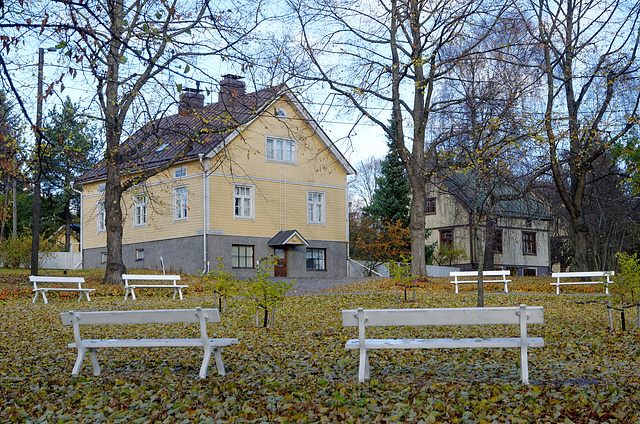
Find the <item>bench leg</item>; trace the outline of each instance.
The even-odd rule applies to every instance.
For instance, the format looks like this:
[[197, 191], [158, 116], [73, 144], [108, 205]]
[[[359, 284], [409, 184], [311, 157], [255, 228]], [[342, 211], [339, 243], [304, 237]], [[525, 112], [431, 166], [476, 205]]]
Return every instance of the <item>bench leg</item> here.
[[94, 376], [99, 376], [101, 372], [100, 366], [97, 360], [96, 351], [96, 349], [90, 349], [92, 348], [88, 349], [91, 362], [92, 363]]
[[74, 376], [78, 376], [83, 362], [86, 350], [86, 348], [82, 347], [78, 347], [78, 351], [77, 358], [76, 362], [72, 371], [72, 375]]
[[458, 294], [458, 284], [455, 284], [455, 293]]
[[221, 355], [221, 352], [222, 348], [218, 347], [219, 348], [214, 348], [214, 353], [217, 369], [218, 375], [224, 376], [226, 374], [224, 366]]
[[46, 295], [46, 292], [44, 291], [42, 291], [41, 294], [43, 298], [44, 304], [47, 304], [48, 302]]
[[133, 288], [127, 287], [126, 289], [125, 298], [124, 300], [126, 301], [129, 295], [130, 294], [131, 294], [132, 300], [136, 300], [135, 293]]
[[78, 301], [82, 301], [83, 297], [83, 293], [81, 290], [79, 293], [79, 297]]
[[525, 345], [521, 347], [521, 378], [522, 384], [527, 385], [529, 384], [528, 361], [528, 346]]
[[37, 291], [36, 292], [36, 293], [33, 299], [32, 303], [35, 303], [39, 293], [41, 292]]
[[504, 285], [504, 292], [507, 293], [508, 293], [508, 286], [506, 282]]
[[361, 349], [360, 352], [359, 373], [358, 374], [359, 382], [363, 383], [365, 380], [370, 378], [369, 361], [369, 354], [367, 349]]
[[90, 301], [89, 292], [84, 292], [86, 296], [86, 298], [88, 302]]
[[[182, 288], [178, 289], [179, 299], [182, 300], [183, 300], [182, 289], [180, 289]], [[174, 297], [175, 299], [175, 294]]]

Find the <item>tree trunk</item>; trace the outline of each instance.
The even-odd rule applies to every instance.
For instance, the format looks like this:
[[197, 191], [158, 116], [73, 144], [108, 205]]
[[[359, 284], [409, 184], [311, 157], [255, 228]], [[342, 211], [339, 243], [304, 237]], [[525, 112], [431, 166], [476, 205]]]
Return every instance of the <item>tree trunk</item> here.
[[12, 190], [13, 194], [13, 208], [12, 225], [13, 223], [12, 230], [12, 239], [15, 241], [17, 238], [17, 222], [18, 218], [17, 209], [17, 177], [14, 177], [13, 182], [13, 186]]
[[496, 226], [495, 220], [493, 218], [487, 217], [485, 225], [485, 237], [486, 237], [484, 245], [484, 259], [483, 261], [484, 269], [489, 270], [493, 270], [495, 265], [494, 260], [494, 247], [496, 236], [495, 226]]
[[426, 277], [425, 256], [425, 222], [426, 200], [426, 194], [425, 187], [427, 182], [422, 179], [410, 178], [412, 189], [411, 214], [410, 218], [411, 244], [411, 275], [417, 278]]

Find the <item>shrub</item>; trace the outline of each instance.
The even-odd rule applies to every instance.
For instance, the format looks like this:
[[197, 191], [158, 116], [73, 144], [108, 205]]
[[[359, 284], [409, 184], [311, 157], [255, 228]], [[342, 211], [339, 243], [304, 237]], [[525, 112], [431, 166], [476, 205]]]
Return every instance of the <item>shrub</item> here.
[[275, 281], [271, 280], [271, 275], [276, 264], [276, 259], [272, 256], [260, 259], [256, 268], [256, 276], [250, 279], [247, 286], [247, 291], [256, 303], [256, 326], [258, 326], [259, 314], [261, 308], [264, 312], [264, 322], [263, 326], [267, 328], [269, 311], [271, 308], [271, 327], [274, 327], [275, 317], [275, 307], [283, 301], [286, 293], [295, 283], [295, 281], [282, 281], [284, 280]]
[[237, 281], [235, 277], [232, 273], [225, 271], [222, 258], [218, 256], [217, 261], [217, 265], [218, 269], [212, 270], [202, 277], [213, 286], [214, 292], [214, 303], [218, 304], [219, 310], [220, 308], [224, 314], [226, 311], [227, 297], [236, 293], [238, 289], [237, 286]]
[[640, 260], [635, 252], [632, 256], [625, 252], [618, 252], [616, 255], [620, 269], [620, 271], [614, 283], [611, 287], [611, 291], [619, 296], [622, 304], [624, 302], [624, 298], [629, 297], [633, 303], [636, 294], [640, 293]]

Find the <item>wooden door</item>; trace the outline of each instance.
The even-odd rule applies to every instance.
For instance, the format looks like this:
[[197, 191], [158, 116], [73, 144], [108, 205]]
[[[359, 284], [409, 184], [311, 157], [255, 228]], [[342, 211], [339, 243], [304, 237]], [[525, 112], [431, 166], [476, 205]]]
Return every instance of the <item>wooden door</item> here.
[[274, 277], [287, 277], [287, 257], [285, 249], [280, 249], [276, 248], [274, 251], [274, 255], [276, 259], [276, 264], [274, 268]]

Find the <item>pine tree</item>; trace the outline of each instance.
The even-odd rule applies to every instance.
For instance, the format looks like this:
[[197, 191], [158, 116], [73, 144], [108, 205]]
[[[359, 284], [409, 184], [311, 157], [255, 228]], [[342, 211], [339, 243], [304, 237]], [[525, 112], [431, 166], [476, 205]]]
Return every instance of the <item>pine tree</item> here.
[[[389, 151], [385, 157], [381, 164], [381, 174], [376, 180], [377, 187], [372, 198], [371, 205], [362, 209], [366, 214], [379, 221], [394, 224], [399, 220], [403, 228], [407, 228], [409, 223], [410, 199], [410, 194], [411, 190], [405, 168], [398, 153], [398, 149], [397, 142], [392, 138], [388, 138]], [[390, 119], [391, 130], [395, 132], [395, 119]]]

